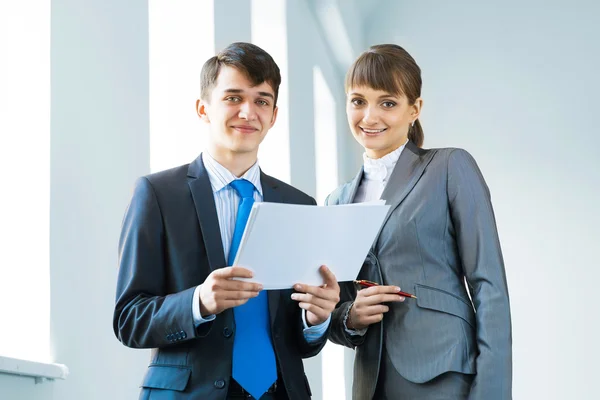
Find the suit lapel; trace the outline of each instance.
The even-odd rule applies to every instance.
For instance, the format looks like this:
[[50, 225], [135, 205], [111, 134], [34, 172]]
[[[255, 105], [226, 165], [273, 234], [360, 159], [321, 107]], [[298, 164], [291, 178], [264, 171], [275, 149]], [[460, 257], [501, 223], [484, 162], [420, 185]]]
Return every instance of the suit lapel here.
[[[263, 202], [282, 203], [284, 202], [281, 196], [281, 194], [278, 188], [278, 184], [276, 180], [265, 174], [261, 171], [260, 177], [263, 194]], [[268, 303], [271, 325], [272, 326], [274, 325], [280, 300], [281, 290], [271, 290], [267, 292], [268, 299]], [[282, 260], [281, 267], [285, 269], [284, 260]]]
[[264, 174], [261, 169], [260, 176], [261, 184], [263, 192], [263, 202], [279, 203], [283, 202], [278, 186], [278, 182], [274, 179], [268, 175]]
[[386, 186], [380, 198], [385, 200], [390, 207], [377, 236], [373, 244], [375, 246], [383, 227], [387, 222], [393, 212], [401, 203], [414, 187], [422, 175], [426, 167], [433, 157], [435, 151], [426, 151], [419, 148], [410, 141], [408, 141], [405, 148], [402, 152]]
[[339, 205], [352, 203], [355, 196], [358, 188], [363, 176], [363, 172], [364, 170], [362, 166], [359, 171], [352, 181], [348, 182], [343, 188], [339, 196]]
[[188, 168], [188, 175], [189, 179], [188, 183], [194, 203], [202, 234], [203, 240], [211, 270], [227, 266], [222, 245], [220, 230], [213, 192], [208, 174], [205, 168], [200, 155]]

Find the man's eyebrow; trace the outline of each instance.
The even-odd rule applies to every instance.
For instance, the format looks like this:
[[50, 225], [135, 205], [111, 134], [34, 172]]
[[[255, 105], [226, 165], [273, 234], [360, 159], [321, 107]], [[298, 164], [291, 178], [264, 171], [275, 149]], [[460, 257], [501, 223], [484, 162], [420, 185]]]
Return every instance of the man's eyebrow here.
[[[224, 90], [225, 93], [234, 94], [240, 94], [244, 92], [242, 89], [238, 89], [230, 88]], [[268, 92], [264, 92], [260, 91], [262, 92], [258, 92], [259, 95], [265, 97], [269, 97], [272, 99], [274, 99], [274, 95]]]
[[271, 99], [275, 99], [274, 98], [273, 94], [272, 94], [268, 92], [259, 92], [259, 95], [266, 97], [270, 97]]

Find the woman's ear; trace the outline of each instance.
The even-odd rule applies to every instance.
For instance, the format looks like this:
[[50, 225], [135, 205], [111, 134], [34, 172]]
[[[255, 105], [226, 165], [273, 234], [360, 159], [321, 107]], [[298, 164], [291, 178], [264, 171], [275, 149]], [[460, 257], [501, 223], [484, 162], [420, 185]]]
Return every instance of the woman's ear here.
[[423, 104], [423, 99], [419, 97], [420, 98], [417, 98], [412, 106], [411, 114], [412, 120], [413, 122], [417, 120], [420, 116]]

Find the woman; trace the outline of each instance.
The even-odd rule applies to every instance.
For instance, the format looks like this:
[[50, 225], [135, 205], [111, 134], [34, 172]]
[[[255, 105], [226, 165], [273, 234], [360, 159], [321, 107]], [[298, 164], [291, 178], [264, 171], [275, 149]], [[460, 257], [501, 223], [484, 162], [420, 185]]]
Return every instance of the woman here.
[[[349, 284], [342, 288], [342, 299], [332, 317], [331, 341], [356, 349], [353, 398], [361, 400], [370, 399], [441, 399], [502, 400], [511, 398], [511, 324], [508, 293], [502, 256], [488, 188], [473, 158], [461, 148], [422, 149], [424, 134], [418, 119], [422, 108], [420, 68], [409, 54], [396, 44], [374, 45], [354, 62], [346, 77], [347, 108], [348, 122], [355, 138], [364, 148], [364, 166], [354, 179], [338, 188], [328, 197], [327, 204], [342, 204], [384, 199], [391, 207], [358, 278], [378, 282], [379, 286], [358, 290]], [[417, 299], [399, 296], [400, 287]]]

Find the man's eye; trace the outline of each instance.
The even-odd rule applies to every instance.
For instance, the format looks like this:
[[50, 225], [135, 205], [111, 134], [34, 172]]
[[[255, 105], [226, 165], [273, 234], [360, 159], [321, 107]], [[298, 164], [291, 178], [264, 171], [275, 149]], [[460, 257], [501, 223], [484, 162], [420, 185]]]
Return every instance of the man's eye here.
[[268, 104], [268, 102], [264, 100], [257, 100], [257, 102], [256, 103], [262, 106], [267, 106]]
[[225, 99], [227, 101], [236, 103], [241, 101], [242, 100], [238, 97], [234, 96], [230, 96]]

